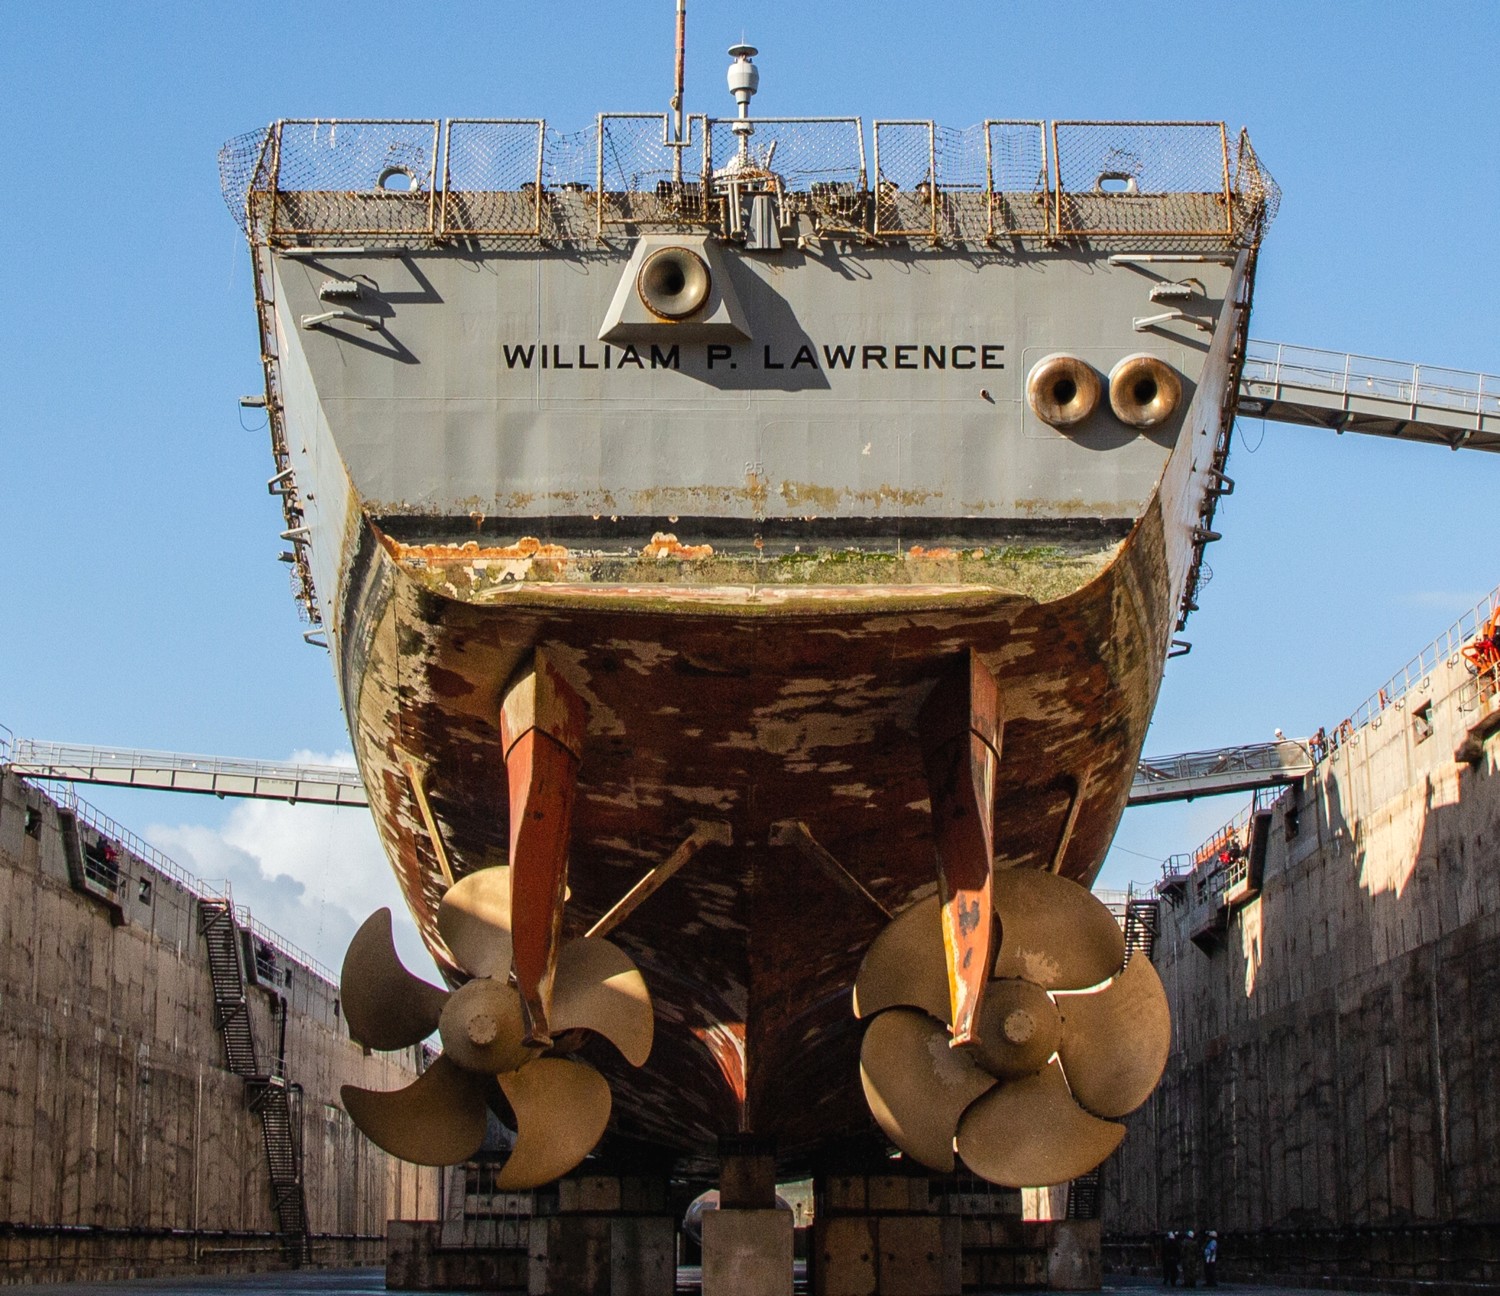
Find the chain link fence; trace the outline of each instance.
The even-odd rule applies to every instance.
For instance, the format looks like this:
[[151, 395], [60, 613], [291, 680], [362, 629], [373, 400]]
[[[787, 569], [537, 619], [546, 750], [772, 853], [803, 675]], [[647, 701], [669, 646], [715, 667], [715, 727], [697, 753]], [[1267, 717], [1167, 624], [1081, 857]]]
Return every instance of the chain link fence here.
[[277, 124], [273, 138], [272, 202], [266, 227], [270, 237], [348, 235], [360, 237], [430, 233], [434, 226], [440, 123], [435, 120], [370, 121], [287, 120]]
[[248, 232], [251, 194], [264, 192], [270, 188], [273, 127], [269, 126], [231, 138], [220, 148], [217, 161], [222, 195], [232, 215], [243, 232]]
[[686, 140], [675, 144], [667, 114], [603, 114], [593, 128], [566, 134], [537, 119], [454, 120], [445, 131], [438, 121], [287, 121], [231, 139], [219, 153], [221, 187], [235, 219], [261, 242], [326, 237], [590, 239], [622, 226], [638, 231], [719, 227], [732, 189], [774, 193], [784, 229], [806, 216], [816, 232], [993, 244], [1023, 240], [1090, 240], [1113, 246], [1158, 246], [1162, 240], [1248, 246], [1259, 241], [1279, 206], [1280, 191], [1243, 132], [1232, 145], [1222, 123], [1064, 122], [993, 120], [962, 130], [923, 120], [877, 121], [872, 125], [873, 168], [867, 171], [864, 128], [859, 118], [760, 118], [742, 135], [735, 119], [690, 118]]
[[682, 144], [670, 141], [668, 114], [601, 114], [597, 134], [598, 147], [597, 190], [599, 231], [621, 224], [644, 229], [659, 228], [674, 229], [708, 223], [711, 202], [703, 181], [708, 168], [704, 145], [704, 118], [691, 118]]
[[1054, 231], [1059, 237], [1132, 238], [1232, 237], [1228, 140], [1223, 123], [1055, 122], [1052, 129], [1055, 194]]
[[1038, 120], [992, 120], [984, 124], [987, 161], [987, 231], [990, 237], [1009, 239], [1046, 236], [1049, 224], [1049, 169], [1045, 122]]
[[447, 124], [443, 156], [440, 228], [444, 234], [463, 236], [493, 235], [506, 236], [536, 235], [541, 233], [545, 123], [539, 119], [454, 119]]
[[875, 174], [874, 231], [876, 237], [935, 236], [937, 227], [937, 186], [936, 127], [931, 121], [875, 121], [873, 125]]
[[1234, 198], [1238, 238], [1240, 243], [1258, 243], [1278, 213], [1282, 194], [1280, 187], [1262, 164], [1251, 143], [1248, 130], [1242, 129], [1238, 138], [1232, 189]]

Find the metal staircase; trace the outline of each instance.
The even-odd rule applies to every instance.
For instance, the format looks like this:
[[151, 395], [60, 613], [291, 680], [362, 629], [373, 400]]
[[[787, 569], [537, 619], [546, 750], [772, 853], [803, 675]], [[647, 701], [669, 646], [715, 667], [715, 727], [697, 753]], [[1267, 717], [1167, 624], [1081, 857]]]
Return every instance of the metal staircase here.
[[1159, 898], [1152, 896], [1148, 897], [1131, 895], [1127, 901], [1125, 911], [1123, 929], [1127, 962], [1138, 953], [1143, 953], [1148, 960], [1153, 957], [1156, 938], [1159, 930]]
[[[1138, 896], [1129, 892], [1125, 898], [1123, 915], [1116, 909], [1123, 930], [1126, 962], [1139, 954], [1151, 960], [1159, 927], [1159, 899], [1154, 896]], [[1097, 1168], [1069, 1182], [1066, 1218], [1080, 1220], [1099, 1219], [1101, 1207], [1101, 1168]]]
[[260, 1118], [278, 1227], [290, 1261], [297, 1266], [310, 1260], [310, 1243], [302, 1169], [302, 1091], [299, 1085], [289, 1084], [284, 1073], [284, 1047], [274, 1067], [268, 1070], [259, 1065], [249, 1009], [239, 933], [231, 898], [200, 898], [200, 929], [207, 945], [214, 994], [216, 1023], [222, 1036], [227, 1067], [244, 1080], [248, 1105]]
[[1088, 1220], [1100, 1218], [1100, 1170], [1096, 1168], [1069, 1182], [1066, 1215], [1067, 1219]]

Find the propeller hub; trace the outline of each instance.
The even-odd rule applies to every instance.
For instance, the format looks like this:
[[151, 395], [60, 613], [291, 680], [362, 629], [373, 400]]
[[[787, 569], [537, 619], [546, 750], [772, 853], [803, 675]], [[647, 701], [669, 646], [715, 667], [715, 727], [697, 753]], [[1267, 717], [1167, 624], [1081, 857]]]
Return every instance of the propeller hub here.
[[989, 1073], [1001, 1079], [1014, 1079], [1033, 1074], [1046, 1064], [1060, 1043], [1062, 1026], [1057, 1009], [1045, 991], [1030, 981], [1006, 978], [989, 981], [980, 1015], [978, 1042], [973, 1051], [974, 1060]]
[[1036, 1032], [1036, 1021], [1025, 1009], [1015, 1009], [1006, 1016], [1003, 1025], [1003, 1033], [1006, 1040], [1013, 1044], [1020, 1045], [1026, 1044]]
[[492, 1014], [480, 1011], [469, 1018], [467, 1025], [468, 1038], [474, 1044], [481, 1047], [493, 1043], [498, 1033], [498, 1022]]
[[523, 1045], [524, 1027], [520, 996], [515, 990], [490, 978], [476, 978], [455, 992], [445, 1004], [438, 1024], [444, 1054], [466, 1071], [497, 1074], [513, 1071], [536, 1054]]

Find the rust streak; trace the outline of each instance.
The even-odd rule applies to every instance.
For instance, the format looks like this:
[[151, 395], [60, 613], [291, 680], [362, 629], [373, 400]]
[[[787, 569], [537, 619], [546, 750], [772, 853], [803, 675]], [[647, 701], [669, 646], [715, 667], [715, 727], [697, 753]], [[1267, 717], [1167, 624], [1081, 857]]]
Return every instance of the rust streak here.
[[679, 542], [676, 534], [657, 532], [641, 552], [642, 558], [666, 561], [670, 559], [695, 560], [712, 557], [714, 553], [713, 546], [708, 544], [696, 545], [685, 545]]

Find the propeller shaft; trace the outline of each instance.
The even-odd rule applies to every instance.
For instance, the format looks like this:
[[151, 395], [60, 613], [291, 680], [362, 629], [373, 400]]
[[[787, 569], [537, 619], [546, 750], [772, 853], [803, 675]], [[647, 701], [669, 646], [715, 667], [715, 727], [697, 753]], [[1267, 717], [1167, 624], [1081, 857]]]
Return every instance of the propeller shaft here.
[[935, 687], [921, 713], [919, 724], [937, 848], [944, 946], [947, 958], [953, 1045], [966, 1045], [978, 1042], [977, 1025], [985, 987], [994, 960], [993, 859], [993, 805], [1002, 729], [998, 688], [994, 675], [971, 649]]
[[508, 782], [512, 936], [514, 969], [526, 1016], [526, 1044], [547, 1048], [552, 1041], [548, 1020], [567, 886], [567, 864], [573, 806], [586, 719], [584, 702], [539, 649], [531, 666], [512, 683], [502, 704], [500, 722]]

